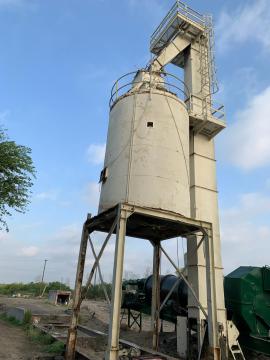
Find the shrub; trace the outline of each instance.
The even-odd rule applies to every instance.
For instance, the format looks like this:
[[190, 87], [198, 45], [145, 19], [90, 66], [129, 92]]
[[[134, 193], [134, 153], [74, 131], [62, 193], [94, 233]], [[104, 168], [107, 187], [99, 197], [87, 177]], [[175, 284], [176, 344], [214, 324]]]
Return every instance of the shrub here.
[[32, 323], [32, 314], [30, 310], [27, 310], [24, 315], [23, 324], [23, 325], [28, 326]]

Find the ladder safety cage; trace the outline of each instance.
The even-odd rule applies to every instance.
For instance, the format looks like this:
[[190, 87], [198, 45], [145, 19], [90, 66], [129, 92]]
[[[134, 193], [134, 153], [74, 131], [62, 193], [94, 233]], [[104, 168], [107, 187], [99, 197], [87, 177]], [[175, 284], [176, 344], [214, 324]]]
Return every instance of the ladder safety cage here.
[[[215, 58], [215, 52], [214, 31], [213, 24], [212, 15], [205, 15], [205, 36], [200, 38], [200, 47], [202, 52], [201, 56], [204, 57], [205, 54], [207, 63], [204, 69], [204, 76], [207, 75], [208, 79], [203, 79], [205, 85], [209, 81], [210, 95], [217, 93], [219, 89], [218, 85]], [[202, 46], [206, 48], [202, 50]], [[201, 60], [204, 62], [204, 59]]]

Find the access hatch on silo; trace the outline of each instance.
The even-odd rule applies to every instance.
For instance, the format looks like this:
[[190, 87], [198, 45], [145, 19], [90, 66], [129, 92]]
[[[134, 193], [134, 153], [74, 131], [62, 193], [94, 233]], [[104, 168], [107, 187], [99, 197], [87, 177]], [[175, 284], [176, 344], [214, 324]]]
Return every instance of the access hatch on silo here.
[[170, 41], [177, 33], [181, 32], [187, 39], [191, 41], [197, 38], [199, 35], [204, 33], [206, 25], [205, 17], [199, 13], [195, 11], [189, 7], [181, 1], [176, 1], [176, 2], [167, 14], [155, 31], [151, 36], [150, 47], [151, 52], [157, 55]]

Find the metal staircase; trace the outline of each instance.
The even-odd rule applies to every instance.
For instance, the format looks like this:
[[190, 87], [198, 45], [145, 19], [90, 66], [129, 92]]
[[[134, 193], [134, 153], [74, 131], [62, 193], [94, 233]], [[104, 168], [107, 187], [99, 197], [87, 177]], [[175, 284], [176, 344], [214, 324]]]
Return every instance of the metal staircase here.
[[243, 353], [240, 345], [238, 340], [239, 334], [239, 332], [234, 323], [230, 320], [227, 321], [228, 337], [228, 346], [232, 356], [234, 360], [245, 360], [245, 357]]
[[238, 341], [236, 341], [236, 342], [230, 349], [232, 356], [234, 360], [246, 360], [241, 348], [241, 347]]

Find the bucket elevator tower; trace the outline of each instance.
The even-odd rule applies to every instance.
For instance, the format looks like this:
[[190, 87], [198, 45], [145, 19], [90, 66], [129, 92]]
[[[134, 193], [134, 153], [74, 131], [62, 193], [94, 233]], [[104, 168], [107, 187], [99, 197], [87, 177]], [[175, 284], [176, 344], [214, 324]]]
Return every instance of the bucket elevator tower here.
[[[145, 68], [121, 77], [113, 86], [110, 102], [110, 116], [104, 166], [100, 176], [101, 190], [98, 215], [85, 221], [82, 241], [94, 231], [102, 231], [108, 234], [99, 254], [94, 254], [95, 262], [86, 286], [90, 286], [94, 269], [99, 266], [99, 260], [111, 235], [116, 234], [113, 277], [113, 283], [107, 357], [111, 360], [118, 359], [122, 277], [125, 243], [125, 235], [149, 240], [153, 246], [152, 323], [153, 336], [153, 348], [158, 349], [159, 325], [159, 313], [161, 308], [159, 290], [160, 258], [162, 253], [171, 262], [179, 276], [188, 285], [188, 318], [182, 324], [184, 333], [189, 332], [188, 343], [195, 332], [196, 358], [200, 358], [204, 341], [209, 344], [209, 350], [213, 359], [220, 359], [223, 350], [223, 358], [226, 358], [227, 323], [224, 300], [223, 277], [220, 242], [214, 137], [225, 127], [223, 106], [215, 106], [212, 95], [217, 91], [215, 71], [211, 17], [199, 14], [178, 0], [163, 20], [151, 37], [150, 48], [153, 57], [149, 65]], [[179, 236], [187, 238], [187, 262], [185, 271], [180, 270], [162, 246], [162, 241]], [[80, 296], [81, 268], [86, 245], [81, 245], [81, 253], [77, 273], [78, 291], [75, 295], [74, 313], [78, 314], [78, 308], [81, 302]], [[168, 74], [164, 69], [168, 63], [184, 70], [184, 82], [176, 76]], [[68, 336], [75, 341], [76, 315]], [[182, 356], [189, 359], [193, 358], [190, 351], [183, 345]]]
[[[151, 37], [150, 50], [156, 56], [151, 64], [151, 71], [161, 71], [169, 62], [184, 70], [184, 78], [185, 84], [189, 91], [190, 97], [185, 101], [189, 115], [189, 158], [190, 180], [190, 214], [191, 218], [210, 222], [213, 227], [213, 257], [215, 277], [216, 316], [218, 327], [226, 333], [226, 317], [223, 288], [223, 271], [221, 257], [220, 237], [218, 207], [218, 197], [216, 179], [216, 167], [214, 137], [225, 127], [224, 116], [224, 107], [213, 103], [213, 95], [218, 89], [216, 74], [214, 54], [214, 37], [211, 16], [203, 16], [191, 9], [178, 0], [174, 6], [161, 23]], [[203, 247], [199, 247], [196, 253], [191, 250], [199, 246], [200, 238], [196, 236], [189, 236], [187, 243], [187, 265], [188, 279], [204, 309], [207, 309], [207, 287], [205, 281], [205, 272], [206, 266], [205, 255]], [[188, 318], [192, 321], [196, 319], [199, 330], [198, 343], [202, 344], [203, 329], [205, 316], [198, 306], [194, 297], [189, 296], [188, 303]]]
[[[151, 52], [156, 56], [151, 65], [152, 71], [160, 71], [166, 64], [171, 63], [183, 69], [185, 84], [189, 90], [191, 96], [186, 101], [189, 114], [189, 123], [190, 127], [189, 136], [190, 200], [190, 217], [210, 222], [213, 227], [213, 236], [215, 279], [215, 287], [217, 310], [217, 319], [219, 326], [226, 328], [226, 318], [223, 289], [223, 272], [221, 258], [220, 238], [218, 208], [218, 197], [216, 179], [216, 170], [214, 137], [225, 127], [223, 106], [214, 105], [212, 96], [217, 90], [217, 85], [214, 56], [214, 40], [211, 16], [202, 16], [178, 1], [175, 6], [152, 35], [151, 40]], [[205, 280], [205, 256], [203, 247], [199, 248], [196, 255], [190, 250], [197, 246], [200, 240], [197, 236], [190, 236], [187, 242], [187, 257], [188, 279], [204, 308], [207, 307], [207, 295]], [[204, 315], [190, 295], [188, 311], [190, 320], [196, 318], [199, 328], [203, 326]], [[201, 328], [199, 342], [203, 342], [201, 338], [203, 333]]]

